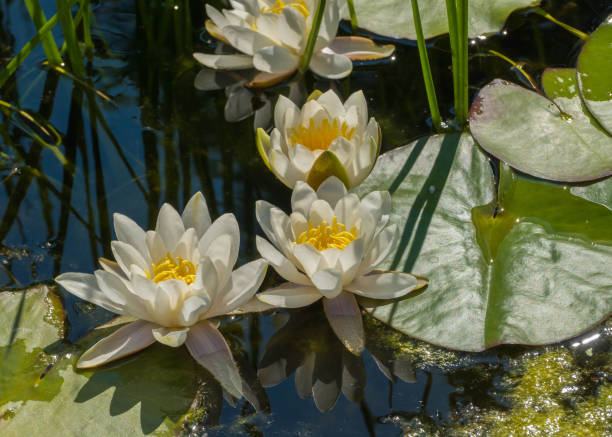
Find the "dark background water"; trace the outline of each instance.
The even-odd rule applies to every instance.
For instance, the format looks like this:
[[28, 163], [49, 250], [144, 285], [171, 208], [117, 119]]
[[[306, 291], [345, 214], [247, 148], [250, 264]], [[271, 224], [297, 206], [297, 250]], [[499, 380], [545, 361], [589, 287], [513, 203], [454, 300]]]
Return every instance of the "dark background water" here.
[[[205, 1], [144, 1], [140, 10], [136, 1], [91, 1], [96, 24], [92, 29], [95, 47], [85, 66], [94, 88], [111, 97], [112, 103], [93, 96], [90, 89], [43, 66], [44, 50], [39, 45], [10, 81], [1, 90], [0, 98], [48, 119], [63, 137], [62, 150], [70, 165], [63, 167], [50, 150], [41, 147], [24, 134], [16, 120], [0, 114], [0, 288], [9, 289], [50, 282], [59, 273], [69, 271], [91, 272], [100, 256], [110, 257], [113, 212], [125, 213], [145, 228], [153, 228], [159, 206], [167, 201], [180, 210], [195, 191], [202, 190], [214, 217], [232, 211], [239, 221], [242, 238], [239, 264], [257, 256], [254, 245], [255, 235], [261, 233], [254, 216], [255, 201], [262, 198], [288, 209], [289, 191], [268, 172], [255, 150], [253, 117], [248, 109], [237, 121], [226, 121], [227, 90], [197, 91], [193, 82], [200, 68], [191, 58], [192, 51], [210, 51], [214, 45], [203, 30]], [[525, 353], [524, 348], [499, 348], [481, 354], [461, 355], [462, 364], [446, 367], [429, 362], [416, 368], [416, 382], [388, 382], [368, 353], [364, 357], [367, 381], [364, 402], [354, 403], [341, 396], [330, 413], [320, 413], [311, 399], [301, 400], [296, 394], [292, 377], [268, 391], [272, 414], [251, 416], [252, 427], [231, 428], [239, 416], [253, 412], [243, 402], [235, 409], [224, 407], [219, 433], [234, 432], [288, 434], [384, 435], [401, 433], [397, 425], [415, 418], [434, 427], [446, 425], [470, 403], [484, 407], [496, 403], [495, 380], [505, 373], [508, 358]], [[334, 88], [343, 98], [362, 88], [368, 100], [370, 113], [383, 127], [383, 152], [432, 132], [415, 44], [398, 44], [394, 60], [375, 65], [358, 65], [348, 79], [330, 82], [306, 76], [305, 90]], [[508, 63], [487, 53], [492, 48], [521, 63], [537, 79], [545, 67], [574, 67], [581, 43], [576, 37], [538, 15], [518, 11], [510, 16], [502, 32], [470, 43], [470, 89], [472, 95], [494, 77], [519, 83], [524, 80]], [[22, 0], [0, 0], [0, 65], [5, 65], [36, 32]], [[603, 0], [545, 1], [541, 4], [557, 18], [589, 34], [612, 12], [610, 2]], [[430, 58], [442, 115], [452, 114], [452, 80], [448, 36], [430, 39]], [[64, 299], [71, 328], [71, 341], [112, 316], [65, 293]], [[252, 363], [257, 362], [263, 347], [275, 330], [272, 316], [242, 319], [245, 328], [244, 347]], [[285, 86], [271, 92], [250, 94], [239, 107], [266, 112], [265, 102], [280, 92], [288, 93]], [[55, 12], [55, 0], [40, 1], [48, 17]], [[57, 41], [63, 41], [59, 25], [53, 31]], [[484, 382], [477, 377], [486, 374]]]

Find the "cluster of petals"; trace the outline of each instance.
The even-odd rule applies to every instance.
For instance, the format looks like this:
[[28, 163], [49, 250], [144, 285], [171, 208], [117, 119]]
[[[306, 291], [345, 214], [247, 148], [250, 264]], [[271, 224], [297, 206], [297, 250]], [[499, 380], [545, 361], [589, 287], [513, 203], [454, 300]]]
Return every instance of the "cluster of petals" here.
[[[268, 78], [277, 76], [282, 79], [295, 71], [305, 51], [318, 0], [230, 0], [232, 9], [219, 10], [208, 4], [205, 9], [209, 18], [206, 23], [206, 28], [211, 35], [234, 48], [241, 53], [227, 54], [216, 54], [194, 53], [196, 60], [210, 68], [224, 70], [235, 70], [256, 69]], [[369, 39], [361, 37], [336, 37], [341, 14], [338, 0], [328, 0], [326, 5], [309, 66], [312, 71], [321, 76], [332, 79], [347, 77], [352, 72], [352, 59], [377, 59], [390, 56], [394, 50], [393, 45], [379, 46]]]
[[293, 188], [298, 181], [305, 181], [315, 188], [329, 176], [337, 176], [350, 189], [361, 183], [370, 172], [374, 165], [380, 149], [381, 139], [380, 127], [373, 117], [368, 120], [368, 109], [366, 100], [361, 90], [354, 93], [343, 103], [332, 89], [324, 93], [314, 92], [301, 109], [290, 100], [280, 94], [274, 112], [274, 128], [268, 136], [260, 127], [257, 132], [257, 144], [259, 152], [267, 167], [288, 187]]
[[[263, 302], [277, 307], [294, 308], [306, 306], [322, 299], [325, 312], [333, 330], [349, 351], [359, 355], [364, 346], [364, 336], [361, 315], [355, 296], [362, 296], [375, 299], [389, 299], [402, 297], [411, 291], [425, 285], [425, 281], [408, 273], [376, 271], [375, 267], [382, 262], [397, 244], [399, 236], [397, 225], [388, 223], [392, 200], [388, 192], [373, 191], [360, 200], [358, 196], [347, 191], [343, 183], [334, 176], [322, 183], [316, 191], [304, 182], [297, 182], [291, 198], [292, 212], [290, 217], [280, 209], [264, 201], [257, 201], [256, 216], [269, 241], [259, 236], [256, 241], [258, 252], [287, 282], [256, 295]], [[325, 228], [330, 223], [347, 230], [352, 235], [344, 238], [345, 243], [323, 247], [315, 247], [312, 240], [304, 243], [304, 235], [314, 234], [313, 230]], [[328, 233], [321, 237], [327, 239], [334, 237]]]
[[77, 364], [80, 368], [95, 367], [144, 349], [156, 341], [175, 347], [185, 344], [191, 355], [217, 378], [225, 390], [234, 396], [240, 397], [242, 392], [241, 379], [228, 345], [218, 329], [215, 317], [246, 309], [250, 304], [259, 302], [253, 297], [260, 286], [266, 271], [267, 264], [263, 259], [254, 260], [233, 271], [238, 255], [240, 238], [238, 224], [233, 214], [224, 214], [212, 223], [204, 197], [199, 191], [190, 199], [181, 216], [170, 204], [164, 204], [160, 210], [154, 231], [145, 231], [129, 218], [120, 214], [114, 214], [114, 224], [117, 240], [110, 243], [116, 262], [100, 259], [102, 269], [90, 274], [70, 272], [57, 276], [56, 281], [73, 294], [119, 315], [131, 316], [137, 320], [123, 326], [112, 334], [98, 342], [82, 355]]

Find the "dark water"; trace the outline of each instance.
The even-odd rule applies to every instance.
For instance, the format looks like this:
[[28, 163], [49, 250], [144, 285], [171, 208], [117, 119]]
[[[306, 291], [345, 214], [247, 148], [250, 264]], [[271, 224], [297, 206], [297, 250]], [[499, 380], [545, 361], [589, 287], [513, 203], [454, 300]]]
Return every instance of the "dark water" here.
[[[252, 111], [233, 116], [241, 121], [226, 121], [226, 91], [197, 91], [193, 82], [199, 70], [190, 53], [213, 48], [203, 29], [205, 1], [145, 1], [143, 11], [132, 1], [91, 1], [96, 23], [93, 30], [95, 49], [85, 66], [94, 88], [111, 97], [112, 103], [93, 95], [91, 90], [42, 66], [44, 51], [39, 45], [2, 90], [2, 99], [47, 118], [63, 137], [63, 152], [70, 164], [64, 168], [51, 152], [32, 141], [14, 121], [0, 115], [0, 289], [19, 288], [40, 282], [48, 283], [62, 271], [93, 271], [100, 256], [110, 257], [113, 212], [125, 213], [147, 229], [153, 227], [159, 206], [166, 201], [180, 209], [197, 189], [204, 193], [213, 216], [232, 211], [242, 227], [240, 264], [256, 256], [255, 235], [261, 232], [254, 218], [255, 201], [262, 198], [288, 209], [289, 191], [268, 172], [255, 150]], [[351, 402], [342, 394], [331, 411], [321, 414], [312, 399], [299, 399], [292, 377], [267, 391], [272, 413], [253, 415], [252, 409], [242, 401], [235, 410], [226, 405], [221, 416], [221, 428], [207, 430], [212, 435], [242, 432], [251, 435], [382, 435], [443, 433], [470, 420], [468, 415], [491, 408], [506, 408], [499, 384], [515, 359], [534, 349], [505, 347], [478, 354], [452, 354], [422, 345], [414, 347], [411, 353], [431, 354], [413, 364], [411, 376], [390, 383], [369, 353], [363, 356], [366, 384], [362, 402]], [[332, 82], [306, 77], [305, 90], [334, 88], [343, 98], [362, 88], [369, 102], [369, 111], [383, 127], [383, 152], [432, 132], [416, 45], [398, 45], [395, 60], [376, 65], [359, 65], [348, 79]], [[491, 48], [526, 64], [526, 70], [537, 79], [545, 67], [574, 67], [581, 44], [577, 38], [537, 15], [518, 12], [509, 17], [504, 32], [470, 44], [470, 86], [472, 94], [495, 77], [520, 82], [524, 79], [504, 61], [486, 53]], [[22, 0], [0, 0], [0, 64], [6, 64], [36, 32]], [[577, 1], [544, 1], [543, 6], [559, 19], [589, 34], [612, 10], [607, 0]], [[443, 116], [452, 113], [452, 80], [448, 37], [444, 36], [431, 40], [430, 59]], [[272, 315], [244, 319], [243, 345], [250, 361], [256, 364], [275, 328]], [[71, 325], [70, 340], [74, 340], [112, 315], [93, 309], [67, 294], [63, 296]], [[271, 92], [252, 94], [240, 108], [253, 108], [264, 119], [267, 101], [288, 88], [280, 86]], [[55, 1], [40, 1], [48, 16], [55, 12]], [[59, 25], [53, 33], [62, 42]], [[586, 368], [595, 364], [587, 359]]]

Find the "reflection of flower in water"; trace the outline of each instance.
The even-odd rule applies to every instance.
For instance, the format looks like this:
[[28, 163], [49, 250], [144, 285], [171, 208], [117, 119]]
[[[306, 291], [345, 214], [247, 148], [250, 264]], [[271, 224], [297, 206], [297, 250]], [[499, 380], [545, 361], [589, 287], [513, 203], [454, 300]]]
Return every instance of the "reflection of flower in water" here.
[[[254, 68], [259, 71], [276, 76], [278, 82], [295, 71], [305, 50], [318, 2], [314, 0], [277, 1], [265, 0], [235, 0], [231, 2], [233, 9], [224, 9], [220, 11], [207, 3], [206, 10], [209, 18], [206, 22], [207, 31], [216, 38], [230, 45], [241, 53], [237, 54], [214, 54], [194, 53], [194, 57], [205, 66], [215, 69], [226, 70], [238, 70]], [[336, 79], [348, 76], [352, 70], [352, 59], [378, 59], [390, 56], [394, 50], [393, 45], [378, 46], [368, 39], [360, 37], [336, 37], [341, 13], [338, 0], [328, 0], [325, 9], [309, 67], [315, 73], [325, 78]]]
[[249, 87], [248, 84], [256, 73], [252, 70], [239, 73], [221, 72], [204, 68], [195, 77], [194, 85], [197, 90], [207, 91], [224, 89], [227, 100], [224, 109], [224, 119], [229, 122], [239, 122], [254, 114], [254, 129], [260, 128], [267, 129], [272, 124], [273, 108], [272, 102], [275, 95], [281, 91], [287, 90], [287, 99], [298, 104], [304, 101], [306, 97], [305, 85], [303, 80], [292, 80], [275, 89], [270, 88], [265, 91]]
[[101, 259], [102, 270], [96, 270], [94, 275], [81, 273], [64, 273], [55, 280], [71, 293], [117, 314], [138, 318], [98, 342], [82, 355], [77, 364], [81, 368], [96, 367], [146, 348], [156, 341], [176, 348], [184, 343], [193, 357], [214, 376], [231, 395], [240, 397], [242, 392], [240, 376], [227, 343], [217, 328], [218, 324], [213, 318], [247, 307], [263, 279], [266, 269], [266, 261], [259, 259], [231, 271], [237, 259], [240, 240], [238, 225], [233, 214], [226, 214], [211, 222], [204, 196], [198, 192], [188, 201], [182, 216], [167, 203], [160, 209], [155, 230], [146, 232], [126, 216], [115, 214], [114, 225], [118, 240], [110, 243], [116, 262]]
[[292, 308], [307, 306], [321, 299], [328, 319], [335, 333], [351, 352], [359, 354], [365, 345], [361, 315], [355, 295], [378, 299], [391, 299], [400, 297], [425, 285], [426, 281], [407, 273], [399, 272], [382, 272], [374, 270], [394, 248], [399, 238], [399, 231], [395, 224], [387, 226], [391, 209], [391, 199], [388, 192], [374, 191], [360, 199], [354, 193], [348, 193], [343, 183], [334, 176], [322, 183], [316, 192], [306, 183], [298, 181], [291, 197], [292, 212], [290, 217], [278, 208], [262, 200], [256, 203], [257, 219], [270, 242], [257, 236], [256, 244], [259, 252], [287, 282], [257, 295], [261, 301], [274, 306]]
[[[312, 396], [318, 409], [323, 412], [333, 409], [341, 391], [350, 402], [358, 402], [362, 401], [366, 380], [365, 368], [361, 357], [350, 353], [341, 343], [325, 319], [325, 314], [317, 307], [312, 307], [305, 310], [300, 310], [290, 313], [289, 320], [269, 339], [259, 363], [258, 376], [263, 387], [271, 387], [279, 384], [295, 372], [295, 385], [298, 395], [304, 399]], [[371, 350], [376, 363], [387, 378], [394, 380], [396, 376], [408, 382], [414, 382], [414, 373], [410, 361], [403, 357], [399, 357], [379, 346], [375, 350]]]
[[298, 180], [305, 181], [315, 188], [327, 177], [333, 175], [339, 177], [349, 189], [361, 183], [370, 172], [380, 149], [381, 137], [380, 127], [373, 117], [368, 120], [368, 109], [363, 91], [354, 92], [343, 104], [333, 90], [323, 93], [315, 91], [301, 109], [285, 97], [279, 96], [274, 112], [275, 126], [269, 136], [262, 130], [258, 130], [257, 141], [258, 149], [263, 160], [270, 170], [288, 187], [293, 188]]

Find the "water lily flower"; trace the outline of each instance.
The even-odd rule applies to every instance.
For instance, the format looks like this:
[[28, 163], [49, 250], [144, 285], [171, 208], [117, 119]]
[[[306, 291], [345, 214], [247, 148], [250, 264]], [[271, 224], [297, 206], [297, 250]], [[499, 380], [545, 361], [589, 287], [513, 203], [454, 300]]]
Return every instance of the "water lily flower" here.
[[354, 92], [343, 104], [334, 91], [330, 90], [322, 94], [318, 92], [313, 93], [301, 110], [287, 98], [279, 96], [274, 113], [275, 127], [268, 136], [262, 128], [257, 130], [257, 144], [260, 155], [268, 168], [289, 188], [293, 188], [297, 181], [306, 181], [315, 189], [330, 176], [336, 176], [350, 189], [361, 183], [371, 171], [380, 150], [381, 138], [380, 127], [373, 117], [368, 120], [368, 110], [366, 100], [362, 91]]
[[267, 265], [263, 259], [252, 261], [232, 271], [237, 258], [240, 238], [238, 224], [233, 214], [224, 214], [212, 223], [204, 196], [199, 191], [188, 202], [181, 216], [171, 205], [165, 203], [160, 209], [155, 230], [146, 232], [131, 219], [121, 214], [114, 214], [114, 224], [117, 240], [110, 243], [116, 262], [100, 259], [102, 269], [90, 274], [72, 272], [59, 275], [55, 280], [71, 293], [117, 314], [139, 319], [124, 326], [95, 344], [80, 357], [76, 367], [83, 368], [96, 367], [142, 350], [157, 341], [168, 346], [177, 347], [185, 344], [192, 356], [216, 378], [227, 392], [238, 398], [242, 392], [240, 375], [227, 343], [217, 328], [218, 323], [214, 318], [248, 306], [264, 277]]
[[309, 305], [321, 299], [327, 317], [334, 332], [349, 351], [359, 355], [364, 346], [364, 336], [361, 315], [355, 295], [376, 299], [390, 299], [402, 297], [411, 291], [424, 286], [427, 281], [407, 273], [374, 270], [394, 248], [399, 238], [398, 225], [388, 224], [391, 207], [391, 199], [388, 192], [377, 191], [370, 193], [360, 200], [356, 194], [348, 193], [343, 183], [335, 177], [330, 177], [315, 191], [305, 182], [297, 181], [291, 197], [292, 213], [288, 217], [283, 211], [267, 202], [259, 200], [256, 205], [256, 218], [270, 241], [257, 236], [256, 243], [259, 252], [287, 282], [277, 287], [255, 295], [263, 302], [277, 307], [296, 308]]
[[[195, 59], [207, 67], [225, 70], [240, 70], [254, 68], [262, 73], [265, 80], [256, 80], [255, 83], [268, 83], [282, 80], [295, 72], [305, 51], [318, 0], [230, 0], [233, 9], [218, 10], [207, 3], [206, 11], [209, 18], [205, 23], [207, 31], [214, 37], [236, 49], [241, 54], [214, 54], [194, 53]], [[309, 66], [312, 71], [325, 78], [336, 79], [348, 76], [352, 70], [352, 60], [368, 60], [389, 57], [394, 52], [394, 45], [377, 46], [372, 40], [361, 37], [336, 37], [341, 11], [337, 0], [328, 0], [326, 5]]]

